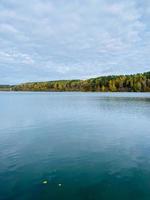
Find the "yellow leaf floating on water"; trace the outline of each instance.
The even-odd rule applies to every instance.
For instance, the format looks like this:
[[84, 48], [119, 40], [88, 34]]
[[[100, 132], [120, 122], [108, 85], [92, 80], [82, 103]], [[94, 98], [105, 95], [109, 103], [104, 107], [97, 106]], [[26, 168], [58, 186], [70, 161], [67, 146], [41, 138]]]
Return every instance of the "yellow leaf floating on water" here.
[[43, 184], [47, 184], [48, 182], [46, 179], [44, 182], [43, 180]]

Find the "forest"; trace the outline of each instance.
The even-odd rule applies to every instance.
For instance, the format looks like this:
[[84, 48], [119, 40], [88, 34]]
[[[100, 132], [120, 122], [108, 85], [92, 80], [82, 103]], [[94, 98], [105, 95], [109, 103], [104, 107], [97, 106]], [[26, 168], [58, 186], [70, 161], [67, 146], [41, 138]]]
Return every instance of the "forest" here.
[[8, 85], [0, 85], [0, 91], [10, 91], [11, 90], [12, 86]]
[[[93, 78], [85, 80], [61, 80], [55, 81], [37, 82], [33, 82], [15, 85], [13, 86], [6, 87], [7, 90], [16, 91], [82, 91], [86, 92], [90, 91], [103, 92], [150, 92], [150, 72], [145, 72], [147, 73], [140, 73], [132, 75], [121, 75], [103, 76], [95, 78]], [[0, 90], [2, 90], [2, 86], [0, 86]]]

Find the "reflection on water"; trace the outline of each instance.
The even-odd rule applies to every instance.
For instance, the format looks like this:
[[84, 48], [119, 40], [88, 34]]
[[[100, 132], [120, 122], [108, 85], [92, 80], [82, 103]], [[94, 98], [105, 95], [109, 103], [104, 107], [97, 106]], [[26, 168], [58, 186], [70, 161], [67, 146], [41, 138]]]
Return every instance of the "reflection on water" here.
[[[0, 95], [0, 103], [1, 107], [0, 120], [0, 199], [28, 200], [35, 199], [44, 200], [49, 199], [60, 200], [58, 199], [87, 200], [126, 199], [146, 200], [150, 199], [150, 132], [149, 128], [150, 114], [150, 93], [27, 93], [6, 93], [2, 92]], [[46, 180], [47, 184], [42, 183]]]

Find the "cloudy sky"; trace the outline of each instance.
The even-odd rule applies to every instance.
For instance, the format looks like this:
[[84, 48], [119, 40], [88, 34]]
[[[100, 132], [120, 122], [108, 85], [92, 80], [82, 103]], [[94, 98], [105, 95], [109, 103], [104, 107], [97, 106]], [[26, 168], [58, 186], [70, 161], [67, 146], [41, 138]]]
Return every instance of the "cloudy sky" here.
[[60, 79], [84, 78], [112, 74], [127, 74], [141, 72], [150, 70], [150, 0], [61, 0], [28, 0], [24, 1], [18, 0], [0, 0], [0, 84], [12, 84], [29, 81], [36, 81]]

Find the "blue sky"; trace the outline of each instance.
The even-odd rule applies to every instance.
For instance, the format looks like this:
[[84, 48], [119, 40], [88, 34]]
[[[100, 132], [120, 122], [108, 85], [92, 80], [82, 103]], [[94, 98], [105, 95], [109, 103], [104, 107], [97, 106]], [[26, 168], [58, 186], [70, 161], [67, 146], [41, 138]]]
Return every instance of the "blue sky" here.
[[24, 1], [18, 0], [0, 0], [0, 84], [13, 84], [22, 82], [60, 79], [85, 78], [111, 74], [127, 74], [141, 72], [150, 70], [150, 0], [59, 0], [28, 0]]

